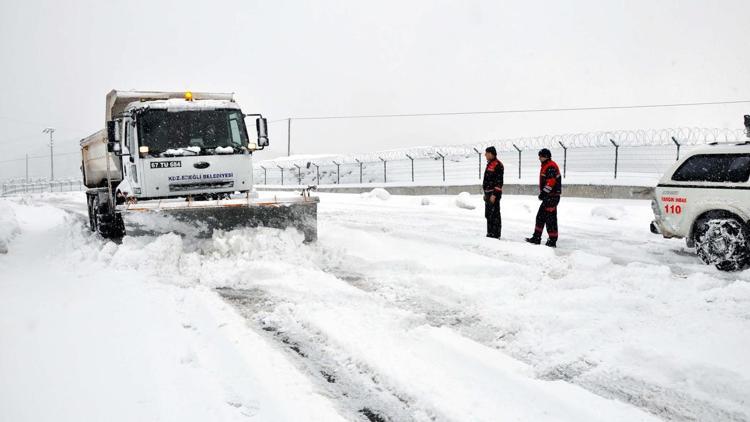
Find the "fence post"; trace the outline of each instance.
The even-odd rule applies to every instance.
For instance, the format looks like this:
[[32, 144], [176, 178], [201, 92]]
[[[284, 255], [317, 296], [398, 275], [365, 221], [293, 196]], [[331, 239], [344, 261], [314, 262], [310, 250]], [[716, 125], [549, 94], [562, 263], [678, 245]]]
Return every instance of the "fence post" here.
[[387, 161], [381, 157], [377, 157], [383, 162], [383, 166], [384, 172], [383, 174], [384, 178], [384, 183], [387, 183]]
[[264, 185], [267, 185], [267, 170], [264, 166], [260, 166], [261, 170], [262, 168], [264, 172]]
[[559, 145], [563, 148], [564, 152], [563, 171], [563, 178], [567, 177], [566, 176], [567, 158], [567, 149], [568, 149], [563, 143], [559, 141]]
[[355, 160], [359, 165], [359, 183], [362, 184], [363, 182], [363, 164], [360, 160], [356, 159]]
[[332, 161], [337, 167], [337, 184], [340, 184], [340, 163], [338, 163], [334, 161]]
[[294, 165], [298, 170], [298, 185], [302, 186], [301, 181], [301, 167], [299, 165], [295, 164]]
[[619, 146], [614, 140], [610, 139], [610, 141], [615, 148], [615, 156], [614, 175], [615, 180], [617, 177], [618, 166]]
[[481, 173], [481, 153], [477, 148], [473, 148], [473, 149], [478, 155], [478, 177], [481, 181], [482, 178]]
[[283, 187], [284, 183], [284, 168], [281, 166], [277, 165], [281, 172], [281, 184]]
[[412, 157], [408, 154], [406, 154], [406, 157], [411, 160], [411, 181], [414, 182], [414, 158]]
[[319, 185], [320, 183], [319, 167], [320, 166], [314, 163], [311, 163], [312, 165], [316, 167], [316, 184]]
[[671, 137], [672, 140], [676, 146], [677, 152], [676, 161], [679, 161], [681, 144], [677, 141], [675, 137]]
[[445, 156], [439, 152], [437, 150], [436, 153], [441, 159], [442, 161], [442, 177], [444, 183], [446, 181], [445, 168]]
[[521, 179], [521, 167], [522, 155], [522, 151], [519, 147], [514, 144], [512, 144], [515, 149], [517, 150], [518, 154], [518, 178]]

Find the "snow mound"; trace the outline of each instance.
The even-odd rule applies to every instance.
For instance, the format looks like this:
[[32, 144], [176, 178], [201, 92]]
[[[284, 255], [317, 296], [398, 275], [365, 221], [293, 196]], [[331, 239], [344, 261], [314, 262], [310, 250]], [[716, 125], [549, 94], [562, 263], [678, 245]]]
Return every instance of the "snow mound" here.
[[390, 197], [390, 193], [384, 189], [382, 188], [376, 188], [372, 190], [373, 191], [363, 193], [362, 196], [364, 198], [377, 198], [384, 201], [389, 199]]
[[471, 201], [471, 195], [467, 192], [462, 192], [457, 195], [455, 202], [456, 206], [460, 208], [471, 210], [475, 209], [476, 205]]
[[421, 205], [423, 206], [427, 206], [431, 204], [431, 202], [429, 198], [421, 198]]
[[594, 217], [610, 220], [620, 220], [625, 214], [624, 208], [617, 206], [614, 207], [610, 206], [599, 206], [591, 209], [591, 216]]
[[0, 254], [4, 254], [8, 252], [8, 246], [13, 237], [19, 233], [20, 231], [19, 225], [14, 211], [9, 202], [0, 200]]

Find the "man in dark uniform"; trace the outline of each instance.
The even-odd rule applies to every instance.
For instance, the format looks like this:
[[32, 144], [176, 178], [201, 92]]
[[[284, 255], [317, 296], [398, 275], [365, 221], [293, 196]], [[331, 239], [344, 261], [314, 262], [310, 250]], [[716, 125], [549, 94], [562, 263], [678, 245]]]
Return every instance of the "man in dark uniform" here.
[[561, 191], [561, 176], [559, 168], [555, 162], [551, 160], [551, 152], [546, 148], [539, 151], [538, 155], [541, 163], [540, 179], [539, 183], [540, 191], [539, 198], [542, 202], [539, 208], [536, 218], [536, 224], [533, 236], [525, 240], [536, 245], [541, 243], [541, 236], [546, 224], [548, 236], [546, 246], [552, 247], [556, 247], [558, 236], [557, 207], [560, 201]]
[[491, 146], [486, 149], [485, 155], [487, 162], [483, 182], [483, 187], [485, 206], [485, 217], [487, 221], [487, 232], [486, 236], [492, 238], [500, 238], [501, 234], [501, 221], [500, 202], [502, 194], [504, 170], [503, 164], [497, 158], [497, 153], [495, 147]]

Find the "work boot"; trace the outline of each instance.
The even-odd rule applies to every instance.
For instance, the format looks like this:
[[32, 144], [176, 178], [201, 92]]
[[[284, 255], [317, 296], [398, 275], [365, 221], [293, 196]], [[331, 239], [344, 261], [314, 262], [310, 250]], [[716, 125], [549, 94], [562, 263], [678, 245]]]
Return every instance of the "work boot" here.
[[556, 248], [556, 243], [557, 239], [548, 239], [545, 245], [549, 247]]
[[533, 236], [529, 238], [524, 239], [527, 240], [525, 241], [532, 244], [539, 245], [541, 242], [541, 238], [540, 238]]

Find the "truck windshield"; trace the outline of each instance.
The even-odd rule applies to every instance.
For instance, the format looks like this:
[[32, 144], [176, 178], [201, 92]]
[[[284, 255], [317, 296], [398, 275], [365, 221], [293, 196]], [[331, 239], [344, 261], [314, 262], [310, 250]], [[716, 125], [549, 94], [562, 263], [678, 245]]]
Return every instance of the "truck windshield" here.
[[158, 155], [178, 151], [190, 151], [195, 154], [231, 153], [243, 151], [248, 141], [242, 113], [238, 110], [204, 110], [171, 112], [167, 110], [154, 109], [143, 112], [139, 118], [139, 145], [149, 147], [149, 155]]

